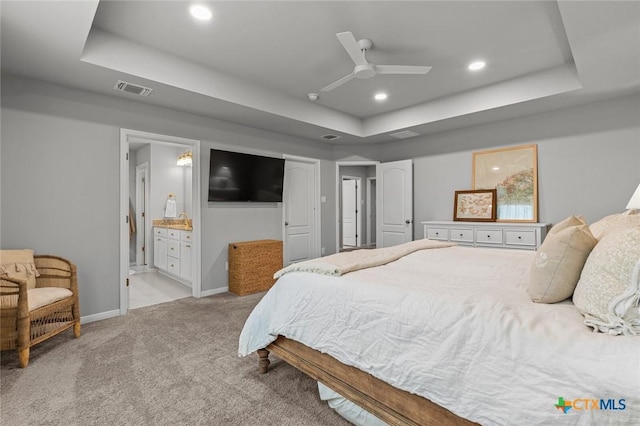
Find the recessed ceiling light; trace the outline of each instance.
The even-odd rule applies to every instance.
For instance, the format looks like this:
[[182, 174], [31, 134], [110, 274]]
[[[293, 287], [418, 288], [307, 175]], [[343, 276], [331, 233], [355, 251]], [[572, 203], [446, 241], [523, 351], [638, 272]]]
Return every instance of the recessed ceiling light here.
[[374, 95], [374, 99], [378, 101], [382, 101], [387, 99], [387, 94], [385, 93], [378, 93]]
[[189, 10], [192, 16], [197, 19], [202, 20], [209, 20], [211, 19], [213, 14], [212, 13], [210, 9], [205, 6], [196, 4], [197, 5], [192, 5]]
[[475, 71], [483, 69], [486, 65], [486, 62], [482, 61], [474, 61], [468, 65], [468, 69], [472, 71]]

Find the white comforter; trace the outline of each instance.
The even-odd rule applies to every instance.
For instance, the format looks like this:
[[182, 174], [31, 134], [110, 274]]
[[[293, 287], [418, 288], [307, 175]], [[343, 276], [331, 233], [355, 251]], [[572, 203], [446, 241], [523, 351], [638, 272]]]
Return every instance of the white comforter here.
[[[569, 301], [551, 305], [532, 303], [526, 292], [529, 266], [534, 256], [533, 252], [510, 250], [451, 247], [416, 252], [389, 264], [334, 277], [301, 272], [290, 273], [280, 278], [251, 313], [240, 336], [239, 355], [244, 356], [266, 346], [279, 335], [293, 339], [371, 374], [399, 388], [425, 397], [463, 417], [484, 424], [599, 424], [640, 424], [640, 338], [595, 333], [583, 324], [583, 318]], [[565, 414], [554, 407], [560, 396], [566, 401], [581, 399], [615, 399], [617, 409], [621, 398], [625, 400], [625, 410], [570, 410]]]

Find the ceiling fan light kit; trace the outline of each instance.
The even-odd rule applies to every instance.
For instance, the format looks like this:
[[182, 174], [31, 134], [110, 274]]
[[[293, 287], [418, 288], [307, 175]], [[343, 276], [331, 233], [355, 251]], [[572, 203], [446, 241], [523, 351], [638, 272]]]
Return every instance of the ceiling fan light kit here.
[[338, 87], [354, 78], [363, 79], [368, 79], [373, 77], [378, 74], [403, 75], [423, 75], [428, 73], [431, 68], [430, 66], [394, 65], [378, 65], [367, 62], [366, 53], [373, 46], [373, 42], [368, 39], [362, 39], [357, 41], [351, 32], [343, 32], [336, 35], [355, 65], [352, 73], [322, 88], [321, 92], [328, 92]]

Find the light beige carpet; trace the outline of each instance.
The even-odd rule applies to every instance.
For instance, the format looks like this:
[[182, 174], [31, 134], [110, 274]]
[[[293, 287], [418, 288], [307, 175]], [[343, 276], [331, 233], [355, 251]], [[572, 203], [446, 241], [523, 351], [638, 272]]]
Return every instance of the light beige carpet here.
[[189, 298], [134, 310], [127, 315], [83, 325], [81, 338], [74, 340], [71, 330], [32, 348], [30, 364], [26, 369], [19, 369], [16, 351], [2, 351], [0, 377], [1, 403], [0, 422], [3, 426], [24, 425], [315, 425], [348, 425], [318, 397], [316, 382], [272, 355], [272, 364], [268, 374], [258, 374], [256, 355], [240, 359], [237, 355], [237, 342], [244, 321], [263, 294], [240, 297], [227, 293], [199, 299]]

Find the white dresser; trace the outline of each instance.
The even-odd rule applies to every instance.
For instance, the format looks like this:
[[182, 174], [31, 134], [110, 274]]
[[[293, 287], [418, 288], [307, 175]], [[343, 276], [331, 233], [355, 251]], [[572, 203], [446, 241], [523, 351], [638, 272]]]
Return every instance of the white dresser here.
[[477, 247], [490, 247], [531, 250], [537, 250], [544, 239], [551, 225], [546, 223], [516, 223], [494, 222], [472, 222], [450, 221], [426, 221], [422, 223], [424, 231], [424, 238], [435, 240], [450, 241], [462, 245], [467, 245]]
[[180, 230], [171, 228], [154, 226], [154, 266], [161, 272], [186, 284], [191, 285], [192, 276], [191, 272], [192, 256], [192, 231]]

